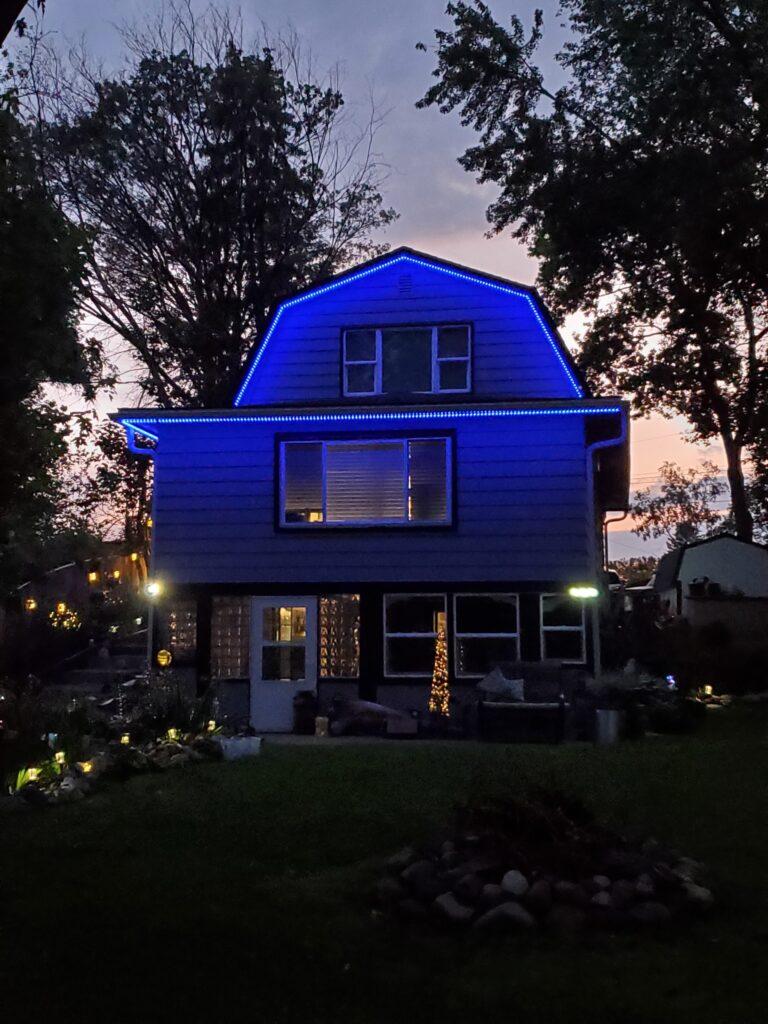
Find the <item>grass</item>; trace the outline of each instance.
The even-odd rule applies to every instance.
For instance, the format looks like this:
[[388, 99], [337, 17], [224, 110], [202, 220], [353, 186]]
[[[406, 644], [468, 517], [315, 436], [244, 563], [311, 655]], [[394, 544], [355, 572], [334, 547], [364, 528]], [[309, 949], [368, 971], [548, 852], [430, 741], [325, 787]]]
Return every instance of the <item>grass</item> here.
[[[333, 1022], [338, 1024], [418, 1021], [614, 1022], [624, 1024], [693, 1020], [700, 1024], [750, 1024], [765, 1019], [765, 960], [768, 949], [768, 827], [765, 809], [768, 753], [765, 712], [747, 708], [710, 713], [705, 730], [696, 737], [653, 739], [612, 748], [402, 744], [364, 747], [268, 747], [259, 759], [136, 778], [105, 789], [80, 804], [0, 818], [0, 1004], [5, 1019], [120, 1022], [185, 1021]], [[691, 932], [655, 938], [595, 936], [568, 942], [538, 936], [480, 948], [433, 932], [407, 933], [391, 922], [372, 920], [367, 896], [386, 856], [407, 842], [436, 835], [445, 827], [456, 800], [531, 783], [553, 786], [579, 796], [616, 825], [660, 838], [709, 863], [717, 877], [721, 908]]]

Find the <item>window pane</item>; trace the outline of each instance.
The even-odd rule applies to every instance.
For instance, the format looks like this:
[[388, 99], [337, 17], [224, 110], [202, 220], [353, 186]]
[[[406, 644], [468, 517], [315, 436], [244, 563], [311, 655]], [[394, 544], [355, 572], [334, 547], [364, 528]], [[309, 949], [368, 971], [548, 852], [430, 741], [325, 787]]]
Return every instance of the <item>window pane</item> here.
[[464, 675], [485, 675], [498, 665], [519, 660], [516, 638], [459, 638], [457, 642], [457, 673]]
[[228, 597], [214, 596], [212, 600], [211, 635], [211, 674], [214, 679], [244, 678], [249, 675], [250, 622], [251, 598]]
[[441, 327], [438, 331], [438, 354], [439, 358], [467, 356], [469, 352], [469, 330], [467, 326]]
[[443, 361], [438, 364], [439, 380], [439, 390], [466, 390], [468, 385], [468, 370], [469, 364], [467, 360], [448, 361]]
[[482, 595], [460, 596], [456, 597], [456, 633], [517, 633], [516, 599], [515, 595], [503, 595]]
[[305, 522], [321, 522], [323, 518], [322, 511], [322, 445], [318, 443], [301, 443], [289, 442], [284, 445], [284, 514], [286, 523]]
[[262, 671], [261, 678], [265, 680], [298, 681], [305, 678], [305, 648], [303, 644], [294, 646], [263, 646], [262, 651]]
[[584, 657], [582, 646], [582, 630], [565, 630], [559, 631], [544, 632], [544, 648], [543, 657], [547, 659], [569, 661], [581, 661]]
[[362, 393], [367, 394], [375, 392], [375, 368], [374, 364], [362, 364], [358, 365], [350, 365], [346, 367], [346, 389], [347, 393]]
[[404, 595], [386, 597], [386, 633], [437, 633], [437, 614], [445, 611], [445, 601], [443, 595]]
[[431, 351], [431, 329], [398, 329], [382, 331], [382, 389], [386, 393], [430, 391], [432, 362]]
[[169, 647], [177, 664], [193, 659], [196, 651], [197, 629], [197, 609], [195, 601], [177, 601], [168, 607], [165, 628], [166, 637], [164, 641]]
[[446, 469], [446, 440], [409, 441], [409, 520], [414, 521], [448, 521]]
[[336, 595], [321, 598], [319, 604], [319, 656], [321, 677], [342, 678], [357, 678], [359, 674], [359, 626], [360, 620], [359, 595]]
[[404, 473], [404, 447], [401, 441], [352, 444], [328, 444], [326, 451], [326, 498], [328, 522], [340, 522], [395, 519], [402, 520], [405, 516]]
[[435, 638], [395, 638], [389, 637], [387, 641], [387, 658], [386, 667], [388, 673], [394, 674], [432, 675], [434, 667], [436, 644]]
[[345, 332], [345, 361], [355, 361], [376, 360], [375, 330], [354, 330]]
[[583, 605], [578, 601], [566, 595], [547, 595], [542, 597], [542, 617], [544, 626], [575, 626], [582, 627]]
[[291, 635], [290, 639], [294, 640], [302, 640], [306, 638], [306, 608], [302, 606], [290, 608], [291, 618]]

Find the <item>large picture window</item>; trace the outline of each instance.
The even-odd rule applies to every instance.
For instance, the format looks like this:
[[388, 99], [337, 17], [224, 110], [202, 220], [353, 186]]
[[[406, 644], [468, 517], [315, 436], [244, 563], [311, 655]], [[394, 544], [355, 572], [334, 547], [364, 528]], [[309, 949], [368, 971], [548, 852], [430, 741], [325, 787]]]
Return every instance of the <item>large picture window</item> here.
[[454, 600], [454, 632], [456, 673], [457, 677], [477, 677], [484, 676], [500, 663], [519, 661], [519, 627], [517, 594], [456, 594]]
[[440, 628], [445, 628], [446, 614], [446, 598], [444, 594], [385, 594], [384, 609], [385, 657], [384, 675], [391, 676], [431, 677], [434, 667], [437, 634]]
[[280, 445], [281, 525], [291, 527], [396, 525], [448, 525], [451, 520], [451, 446], [449, 437], [362, 441], [284, 441]]
[[469, 324], [452, 325], [354, 329], [345, 331], [343, 337], [343, 389], [346, 396], [402, 394], [465, 393], [471, 389], [471, 341]]
[[582, 602], [563, 594], [541, 594], [540, 598], [541, 618], [542, 656], [543, 660], [556, 660], [568, 663], [583, 663], [586, 659], [584, 619], [584, 606]]

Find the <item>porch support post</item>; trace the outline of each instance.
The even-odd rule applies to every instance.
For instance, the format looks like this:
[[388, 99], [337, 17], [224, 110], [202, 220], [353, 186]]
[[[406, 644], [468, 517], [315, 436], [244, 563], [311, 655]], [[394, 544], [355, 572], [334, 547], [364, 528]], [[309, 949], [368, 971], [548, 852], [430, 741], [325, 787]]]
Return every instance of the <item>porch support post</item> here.
[[600, 634], [600, 600], [594, 600], [590, 602], [591, 616], [592, 649], [593, 671], [594, 678], [596, 682], [600, 681], [602, 672]]

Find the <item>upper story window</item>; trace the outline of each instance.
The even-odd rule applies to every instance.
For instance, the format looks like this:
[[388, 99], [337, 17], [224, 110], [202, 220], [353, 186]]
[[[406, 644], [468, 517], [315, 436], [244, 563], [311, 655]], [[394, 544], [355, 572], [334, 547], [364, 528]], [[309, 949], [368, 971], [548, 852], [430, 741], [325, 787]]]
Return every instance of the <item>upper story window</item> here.
[[469, 324], [454, 325], [351, 329], [343, 332], [343, 388], [345, 396], [363, 396], [399, 394], [467, 393], [471, 387], [471, 345]]
[[451, 521], [451, 443], [448, 437], [431, 438], [403, 438], [374, 440], [284, 441], [280, 443], [280, 521], [282, 526], [303, 527], [391, 525], [400, 526], [448, 525]]

